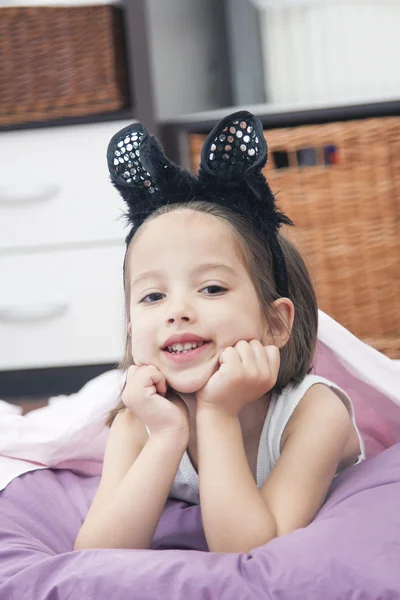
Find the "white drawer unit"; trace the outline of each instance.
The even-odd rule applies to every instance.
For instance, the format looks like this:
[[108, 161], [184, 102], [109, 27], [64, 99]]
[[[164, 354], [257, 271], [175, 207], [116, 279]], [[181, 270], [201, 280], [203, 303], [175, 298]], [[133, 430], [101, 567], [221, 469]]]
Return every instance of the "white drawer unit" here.
[[0, 255], [0, 370], [12, 370], [43, 367], [112, 363], [116, 363], [121, 359], [124, 349], [124, 309], [122, 273], [123, 267], [124, 245], [120, 244], [94, 248], [61, 250], [23, 254]]
[[0, 251], [41, 246], [122, 240], [126, 234], [122, 217], [125, 206], [120, 196], [110, 182], [106, 159], [107, 146], [112, 136], [120, 129], [128, 125], [130, 121], [114, 121], [110, 122], [5, 132], [0, 133], [0, 162], [2, 166], [0, 176]]

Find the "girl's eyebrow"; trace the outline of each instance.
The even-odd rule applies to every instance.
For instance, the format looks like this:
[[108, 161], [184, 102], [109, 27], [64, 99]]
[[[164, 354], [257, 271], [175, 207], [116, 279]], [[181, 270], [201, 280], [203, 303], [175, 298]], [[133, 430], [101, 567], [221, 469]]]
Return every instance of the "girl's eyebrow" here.
[[144, 280], [153, 278], [162, 277], [163, 273], [163, 271], [159, 270], [151, 270], [144, 272], [137, 276], [133, 282], [132, 281], [131, 288], [132, 288], [136, 285]]
[[[192, 274], [197, 275], [209, 270], [216, 270], [218, 269], [226, 271], [229, 275], [236, 275], [235, 270], [227, 265], [218, 263], [203, 263], [198, 265], [192, 269]], [[138, 275], [132, 283], [132, 288], [140, 282], [144, 280], [153, 278], [162, 277], [165, 273], [161, 270], [149, 270]]]
[[236, 275], [236, 274], [235, 270], [231, 267], [227, 265], [220, 263], [202, 263], [204, 264], [197, 265], [192, 271], [193, 275], [197, 275], [209, 270], [216, 270], [218, 269], [226, 271], [228, 274], [232, 275]]

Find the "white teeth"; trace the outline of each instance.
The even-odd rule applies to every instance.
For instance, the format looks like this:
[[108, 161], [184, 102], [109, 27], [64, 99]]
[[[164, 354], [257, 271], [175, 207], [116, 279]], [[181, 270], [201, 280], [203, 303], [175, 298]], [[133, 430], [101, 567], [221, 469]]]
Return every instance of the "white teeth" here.
[[179, 343], [168, 346], [168, 351], [171, 352], [179, 353], [183, 352], [187, 352], [199, 346], [203, 345], [203, 342], [192, 342], [194, 343], [189, 343], [181, 344]]

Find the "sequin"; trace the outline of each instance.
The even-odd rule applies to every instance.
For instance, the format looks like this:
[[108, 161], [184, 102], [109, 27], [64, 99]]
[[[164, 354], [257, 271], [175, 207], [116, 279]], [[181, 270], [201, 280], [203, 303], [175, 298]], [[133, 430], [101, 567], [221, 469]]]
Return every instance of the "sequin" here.
[[117, 150], [116, 149], [115, 154], [118, 158], [119, 157], [121, 153]]
[[130, 177], [128, 176], [130, 175], [128, 171], [125, 171], [123, 174], [123, 176], [125, 179]]
[[129, 161], [127, 164], [127, 165], [129, 168], [133, 167], [133, 165], [132, 161]]
[[259, 139], [257, 136], [255, 139], [256, 144], [257, 143], [259, 143]]
[[114, 165], [118, 165], [119, 164], [119, 160], [118, 159], [114, 159]]
[[224, 134], [222, 134], [219, 136], [219, 140], [222, 142], [225, 141], [226, 137]]
[[118, 142], [117, 146], [118, 144], [118, 147], [122, 147], [123, 145], [123, 141], [119, 141], [121, 142]]
[[118, 159], [120, 163], [124, 163], [124, 159], [121, 157]]
[[135, 173], [137, 172], [135, 168], [131, 168], [130, 173], [133, 175], [137, 174]]
[[135, 149], [138, 148], [139, 145], [138, 142], [134, 142], [133, 145], [133, 146]]
[[121, 154], [124, 154], [126, 151], [126, 149], [123, 145], [121, 148]]
[[250, 137], [247, 135], [246, 134], [243, 138], [243, 141], [246, 143], [250, 142]]
[[229, 155], [227, 154], [223, 154], [222, 157], [223, 160], [227, 160], [229, 159]]
[[253, 127], [252, 126], [248, 126], [247, 131], [249, 133], [251, 133], [253, 131]]
[[237, 120], [232, 123], [235, 125], [236, 125], [240, 122]]
[[151, 187], [149, 187], [148, 191], [151, 195], [152, 194], [155, 192], [155, 189]]
[[209, 158], [211, 161], [214, 160], [215, 156], [214, 152], [213, 154], [212, 152], [209, 156]]
[[128, 162], [129, 160], [129, 156], [126, 154], [125, 153], [124, 157], [123, 157], [125, 162]]
[[232, 150], [232, 146], [228, 144], [228, 145], [225, 146], [225, 151], [229, 152], [230, 151]]
[[240, 124], [241, 129], [245, 129], [247, 125], [248, 124], [244, 121], [243, 120]]
[[151, 181], [147, 180], [145, 180], [144, 183], [146, 187], [150, 187], [151, 185]]
[[211, 146], [211, 151], [215, 151], [216, 150], [216, 146], [217, 145], [213, 144]]
[[127, 136], [124, 140], [125, 145], [126, 144], [130, 142], [130, 138], [128, 137]]
[[235, 132], [236, 134], [236, 128], [234, 127], [230, 127], [229, 129], [230, 133], [234, 134]]
[[227, 140], [229, 143], [233, 143], [235, 138], [233, 136], [229, 136], [228, 135]]
[[137, 149], [135, 153], [138, 158], [140, 155], [139, 151]]
[[252, 148], [248, 150], [248, 152], [249, 156], [254, 156], [255, 152], [256, 151]]
[[240, 144], [240, 150], [243, 152], [245, 152], [247, 149], [246, 145], [242, 144], [241, 146]]
[[236, 135], [238, 138], [242, 138], [243, 134], [241, 131], [238, 131], [237, 130]]
[[126, 147], [127, 151], [132, 151], [133, 147], [132, 144], [128, 143]]

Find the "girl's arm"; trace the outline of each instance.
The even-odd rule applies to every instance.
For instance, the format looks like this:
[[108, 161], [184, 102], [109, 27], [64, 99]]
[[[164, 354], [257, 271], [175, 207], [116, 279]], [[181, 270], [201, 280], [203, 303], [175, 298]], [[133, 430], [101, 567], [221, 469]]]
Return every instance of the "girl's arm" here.
[[101, 480], [97, 493], [75, 542], [74, 550], [79, 550], [91, 548], [149, 548], [181, 459], [187, 445], [187, 440], [184, 434], [170, 432], [163, 434], [155, 434], [149, 439], [145, 426], [130, 410], [126, 409], [118, 414], [112, 425], [106, 449]]
[[310, 388], [295, 411], [287, 427], [289, 432], [285, 440], [280, 457], [260, 491], [257, 487], [247, 462], [238, 417], [229, 416], [215, 407], [206, 407], [197, 413], [197, 424], [200, 497], [204, 529], [210, 551], [227, 552], [247, 552], [266, 543], [275, 537], [305, 526], [310, 523], [320, 508], [340, 462], [343, 452], [352, 430], [351, 420], [344, 404], [328, 387], [318, 384]]

